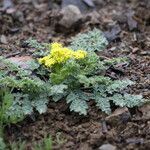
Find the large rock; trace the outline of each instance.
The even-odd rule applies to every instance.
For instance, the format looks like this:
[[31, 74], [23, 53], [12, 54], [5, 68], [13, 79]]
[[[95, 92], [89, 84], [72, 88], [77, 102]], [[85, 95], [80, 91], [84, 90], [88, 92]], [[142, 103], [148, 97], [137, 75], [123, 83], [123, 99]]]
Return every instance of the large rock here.
[[62, 17], [58, 24], [63, 27], [67, 28], [68, 29], [78, 24], [80, 24], [80, 23], [82, 19], [82, 15], [78, 7], [77, 7], [73, 5], [69, 5], [65, 7], [61, 10]]

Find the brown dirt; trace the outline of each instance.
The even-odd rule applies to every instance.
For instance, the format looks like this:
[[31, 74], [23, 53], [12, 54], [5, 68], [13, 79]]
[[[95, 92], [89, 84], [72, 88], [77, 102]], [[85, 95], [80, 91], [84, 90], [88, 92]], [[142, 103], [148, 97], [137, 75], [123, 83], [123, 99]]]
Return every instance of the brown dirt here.
[[[15, 12], [9, 14], [5, 12], [0, 12], [0, 36], [4, 35], [7, 43], [0, 43], [0, 54], [9, 57], [17, 55], [30, 55], [34, 50], [25, 45], [24, 41], [30, 37], [32, 37], [43, 42], [60, 41], [67, 45], [70, 41], [70, 37], [80, 32], [85, 31], [94, 27], [97, 27], [103, 31], [108, 31], [116, 24], [120, 25], [121, 31], [115, 41], [112, 41], [104, 54], [107, 57], [127, 56], [130, 58], [130, 62], [128, 66], [121, 65], [110, 70], [110, 75], [119, 79], [122, 75], [138, 83], [130, 91], [137, 94], [142, 94], [146, 98], [150, 98], [150, 51], [150, 6], [146, 0], [141, 1], [139, 0], [120, 0], [112, 1], [114, 0], [101, 1], [101, 4], [97, 6], [98, 17], [91, 18], [91, 20], [86, 19], [83, 25], [78, 29], [79, 31], [75, 32], [72, 30], [67, 31], [67, 34], [62, 32], [54, 32], [59, 30], [57, 29], [58, 11], [54, 10], [49, 10], [46, 0], [39, 0], [38, 5], [26, 2], [21, 0], [15, 3]], [[74, 113], [70, 113], [67, 105], [63, 102], [55, 103], [51, 102], [47, 113], [41, 116], [37, 115], [28, 118], [23, 122], [7, 129], [6, 138], [9, 141], [17, 141], [20, 139], [27, 142], [27, 149], [31, 149], [32, 146], [31, 141], [38, 141], [42, 139], [45, 133], [52, 135], [55, 142], [54, 149], [75, 150], [95, 150], [105, 143], [109, 143], [118, 147], [118, 149], [125, 150], [143, 150], [150, 149], [150, 117], [145, 119], [137, 108], [130, 110], [132, 116], [131, 119], [124, 123], [113, 125], [104, 121], [106, 116], [96, 108], [92, 102], [89, 103], [90, 108], [87, 116], [84, 117]], [[127, 13], [130, 13], [131, 10], [135, 12], [133, 19], [136, 21], [137, 25], [131, 32], [129, 29], [132, 25], [132, 22], [130, 26], [127, 19]], [[61, 133], [61, 137], [65, 140], [63, 144], [59, 144], [55, 141], [57, 133]], [[60, 7], [56, 3], [55, 7]]]

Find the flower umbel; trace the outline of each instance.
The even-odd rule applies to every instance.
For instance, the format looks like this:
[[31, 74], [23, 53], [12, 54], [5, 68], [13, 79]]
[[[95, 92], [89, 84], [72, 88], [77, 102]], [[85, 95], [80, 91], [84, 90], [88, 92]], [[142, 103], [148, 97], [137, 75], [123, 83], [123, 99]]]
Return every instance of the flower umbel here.
[[79, 50], [75, 51], [66, 47], [63, 47], [62, 44], [56, 42], [51, 44], [51, 49], [50, 54], [42, 58], [41, 58], [38, 60], [40, 64], [44, 64], [47, 67], [51, 67], [55, 64], [59, 64], [64, 63], [68, 60], [71, 59], [76, 59], [76, 60], [85, 58], [87, 56], [87, 52], [82, 50]]
[[87, 53], [86, 51], [80, 50], [76, 50], [78, 51], [74, 52], [73, 57], [76, 59], [81, 59], [85, 57], [86, 57]]

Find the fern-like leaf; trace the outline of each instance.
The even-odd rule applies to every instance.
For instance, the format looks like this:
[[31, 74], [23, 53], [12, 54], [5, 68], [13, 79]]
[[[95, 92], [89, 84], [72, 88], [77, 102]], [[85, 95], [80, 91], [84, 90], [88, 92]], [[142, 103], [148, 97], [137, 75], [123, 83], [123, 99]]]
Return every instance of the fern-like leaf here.
[[123, 95], [119, 94], [114, 94], [114, 96], [109, 99], [112, 100], [115, 105], [122, 107], [126, 106], [127, 107], [131, 108], [137, 106], [141, 106], [145, 102], [142, 96], [143, 95], [137, 95], [127, 94], [127, 93]]
[[101, 95], [97, 94], [96, 93], [95, 98], [96, 106], [100, 109], [107, 114], [110, 114], [111, 113], [111, 109], [109, 99], [106, 97], [102, 97]]
[[114, 94], [113, 96], [108, 99], [112, 100], [115, 105], [118, 106], [122, 107], [126, 106], [126, 102], [124, 98], [121, 94]]
[[96, 85], [94, 89], [94, 93], [92, 99], [94, 99], [96, 103], [96, 106], [104, 112], [108, 114], [112, 113], [111, 112], [111, 109], [109, 100], [106, 94], [106, 85]]
[[47, 110], [47, 105], [49, 101], [47, 97], [44, 95], [42, 96], [41, 94], [40, 96], [34, 99], [34, 101], [32, 101], [32, 104], [33, 108], [34, 108], [41, 114], [46, 112]]
[[68, 95], [66, 99], [68, 104], [69, 102], [70, 104], [70, 110], [76, 112], [78, 112], [81, 116], [81, 114], [86, 115], [87, 113], [88, 106], [87, 103], [88, 99], [89, 100], [88, 96], [83, 93], [84, 92], [79, 91], [76, 91], [72, 92]]
[[75, 50], [81, 49], [85, 50], [89, 52], [101, 51], [107, 46], [108, 42], [101, 31], [95, 28], [93, 31], [90, 31], [87, 33], [78, 34], [77, 36], [72, 39], [72, 42], [70, 47]]
[[129, 86], [134, 84], [134, 82], [128, 79], [124, 80], [118, 80], [114, 81], [111, 85], [107, 87], [107, 92], [111, 94], [115, 92], [119, 92], [124, 89], [128, 87]]
[[124, 94], [124, 98], [126, 102], [126, 106], [130, 108], [137, 106], [142, 106], [140, 105], [144, 104], [145, 100], [144, 100], [142, 95], [137, 95], [127, 94], [128, 93]]

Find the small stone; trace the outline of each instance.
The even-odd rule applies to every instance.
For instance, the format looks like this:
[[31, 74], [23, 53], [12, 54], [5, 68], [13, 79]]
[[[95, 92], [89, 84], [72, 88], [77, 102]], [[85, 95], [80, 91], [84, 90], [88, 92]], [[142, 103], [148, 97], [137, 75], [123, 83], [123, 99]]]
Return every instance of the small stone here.
[[72, 27], [72, 26], [76, 24], [82, 20], [82, 15], [79, 9], [77, 9], [79, 8], [73, 5], [69, 5], [65, 7], [61, 10], [62, 18], [59, 22], [59, 26], [60, 25], [68, 29]]
[[100, 22], [100, 14], [96, 11], [92, 11], [92, 12], [87, 14], [86, 19], [87, 20], [91, 21], [90, 22], [90, 24], [99, 24]]
[[111, 42], [118, 39], [119, 38], [119, 34], [121, 31], [121, 29], [119, 25], [117, 24], [113, 26], [111, 30], [112, 31], [108, 31], [104, 32], [104, 34], [108, 41]]
[[7, 40], [5, 35], [2, 35], [0, 39], [0, 43], [5, 44], [7, 44]]
[[138, 25], [137, 21], [135, 19], [134, 21], [133, 15], [134, 17], [134, 12], [131, 11], [126, 14], [127, 18], [127, 21], [130, 32], [131, 31], [135, 29], [137, 29]]
[[106, 122], [107, 122], [112, 125], [115, 126], [116, 126], [123, 123], [127, 123], [128, 121], [129, 119], [130, 121], [131, 115], [128, 109], [129, 108], [124, 107], [125, 108], [119, 108], [115, 110], [112, 114], [107, 117], [106, 118]]
[[64, 146], [68, 148], [73, 146], [74, 144], [74, 142], [69, 141], [65, 144], [66, 145]]
[[69, 5], [73, 5], [79, 8], [79, 10], [83, 13], [85, 13], [94, 9], [95, 7], [95, 5], [92, 0], [62, 0], [62, 8], [63, 8]]
[[12, 14], [17, 10], [14, 8], [8, 8], [6, 11], [7, 14]]
[[79, 150], [92, 150], [88, 144], [86, 143], [81, 143], [79, 147]]
[[143, 144], [144, 143], [144, 139], [142, 138], [128, 138], [127, 140], [126, 138], [126, 143], [129, 144]]
[[3, 7], [6, 11], [6, 9], [14, 7], [12, 0], [3, 0]]
[[142, 118], [145, 119], [150, 119], [150, 105], [148, 104], [146, 104], [142, 106], [139, 108], [139, 112], [140, 110], [142, 114]]
[[117, 150], [116, 146], [114, 146], [110, 144], [103, 144], [100, 148], [99, 146], [99, 150]]

